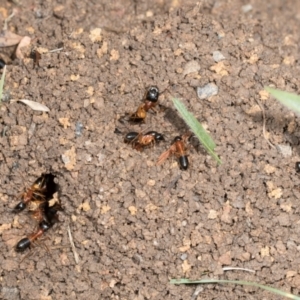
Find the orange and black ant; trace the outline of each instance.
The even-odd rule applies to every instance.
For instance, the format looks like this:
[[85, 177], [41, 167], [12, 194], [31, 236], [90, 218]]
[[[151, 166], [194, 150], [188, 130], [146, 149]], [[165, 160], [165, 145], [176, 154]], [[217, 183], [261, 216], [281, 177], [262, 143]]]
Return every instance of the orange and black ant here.
[[34, 183], [24, 192], [20, 195], [21, 201], [15, 207], [13, 211], [17, 213], [23, 211], [27, 206], [30, 202], [36, 199], [38, 200], [42, 200], [45, 198], [44, 193], [46, 189], [46, 174], [44, 174], [37, 179], [36, 179]]
[[57, 186], [55, 182], [54, 183], [54, 178], [55, 176], [51, 174], [44, 174], [35, 180], [35, 182], [27, 190], [20, 195], [21, 201], [17, 204], [13, 210], [13, 212], [18, 213], [24, 210], [28, 205], [31, 201], [38, 201], [42, 202], [51, 199], [53, 195], [56, 191], [57, 190]]
[[124, 139], [125, 144], [126, 143], [131, 143], [133, 148], [139, 151], [143, 151], [144, 147], [154, 145], [154, 144], [165, 140], [162, 134], [159, 133], [155, 131], [149, 131], [144, 134], [136, 132], [131, 132], [127, 133]]
[[190, 136], [190, 134], [186, 134], [182, 136], [176, 136], [173, 141], [170, 147], [167, 151], [163, 152], [158, 159], [157, 164], [158, 165], [162, 164], [166, 159], [172, 155], [175, 155], [179, 160], [180, 169], [187, 170], [189, 163], [187, 155], [187, 151], [186, 142], [187, 140]]
[[39, 223], [38, 228], [35, 232], [24, 238], [19, 241], [14, 249], [18, 252], [23, 252], [27, 249], [30, 248], [33, 243], [47, 231], [56, 223], [58, 222], [58, 219], [57, 212], [62, 210], [60, 203], [55, 203], [53, 206], [49, 207], [49, 202], [46, 202], [45, 206], [43, 210], [43, 214], [42, 219]]
[[129, 120], [133, 122], [140, 122], [144, 121], [147, 115], [147, 113], [150, 109], [156, 112], [155, 107], [158, 102], [159, 95], [160, 95], [158, 87], [154, 86], [151, 86], [146, 92], [144, 97], [143, 100], [144, 102], [138, 108], [136, 112], [131, 115]]

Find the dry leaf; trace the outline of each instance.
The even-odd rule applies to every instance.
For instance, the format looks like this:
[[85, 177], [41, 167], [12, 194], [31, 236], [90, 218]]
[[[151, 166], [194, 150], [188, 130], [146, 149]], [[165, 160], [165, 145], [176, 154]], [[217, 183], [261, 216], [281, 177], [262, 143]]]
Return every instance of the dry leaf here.
[[27, 36], [23, 36], [16, 49], [16, 53], [15, 53], [17, 58], [22, 59], [24, 59], [24, 56], [22, 52], [21, 51], [22, 48], [29, 46], [31, 42], [31, 38]]
[[0, 33], [0, 47], [7, 47], [11, 46], [16, 45], [20, 42], [23, 37], [13, 33], [7, 30], [5, 30]]
[[23, 103], [27, 105], [32, 109], [36, 111], [50, 112], [49, 111], [51, 110], [48, 107], [40, 103], [33, 101], [25, 99], [20, 99], [22, 100], [16, 100]]

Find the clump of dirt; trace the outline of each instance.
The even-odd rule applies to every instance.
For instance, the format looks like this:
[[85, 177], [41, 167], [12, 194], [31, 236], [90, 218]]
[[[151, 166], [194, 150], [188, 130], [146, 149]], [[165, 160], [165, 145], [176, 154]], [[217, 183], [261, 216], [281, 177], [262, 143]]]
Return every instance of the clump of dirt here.
[[[264, 85], [273, 85], [281, 89], [298, 92], [299, 67], [297, 3], [273, 1], [271, 6], [254, 0], [246, 10], [244, 1], [207, 2], [183, 6], [180, 1], [157, 1], [151, 6], [148, 1], [122, 1], [106, 4], [102, 1], [23, 1], [4, 2], [0, 13], [4, 20], [15, 7], [19, 12], [9, 24], [9, 29], [19, 35], [32, 37], [32, 46], [42, 54], [39, 64], [33, 67], [33, 59], [12, 60], [8, 66], [5, 87], [13, 99], [29, 99], [46, 105], [51, 112], [37, 112], [20, 103], [3, 103], [1, 107], [1, 220], [0, 231], [2, 244], [1, 269], [1, 299], [191, 299], [195, 287], [169, 285], [169, 279], [185, 277], [196, 279], [205, 273], [215, 277], [256, 281], [298, 294], [300, 276], [296, 267], [299, 260], [298, 202], [299, 197], [298, 178], [293, 166], [299, 159], [298, 117], [283, 108], [265, 93]], [[40, 241], [50, 249], [50, 256], [41, 244], [32, 249], [33, 255], [24, 260], [13, 248], [20, 237], [31, 233], [34, 227], [9, 212], [18, 202], [16, 196], [24, 187], [23, 178], [29, 183], [44, 172], [54, 173], [60, 186], [59, 194], [64, 210], [60, 222], [46, 235], [50, 240]], [[179, 169], [177, 161], [170, 159], [156, 167], [157, 159], [169, 146], [175, 136], [184, 134], [187, 129], [172, 106], [170, 95], [179, 97], [205, 126], [217, 144], [217, 151], [223, 162], [219, 167], [203, 149], [189, 148], [190, 167], [185, 171]], [[134, 112], [141, 103], [146, 88], [152, 85], [167, 91], [158, 100], [165, 109], [155, 114], [148, 113], [145, 125], [117, 121], [123, 116]], [[266, 292], [249, 287], [215, 286], [209, 285], [200, 295], [201, 299], [256, 299], [271, 296]], [[116, 127], [122, 132], [151, 130], [164, 133], [166, 141], [140, 152], [123, 142], [124, 136], [113, 133]], [[198, 99], [196, 89], [212, 82], [218, 87], [218, 94], [206, 99]], [[276, 147], [272, 148], [266, 138], [274, 145], [290, 146], [294, 154], [283, 157]], [[254, 270], [256, 274], [241, 272], [223, 272], [223, 266], [241, 267]], [[76, 264], [67, 229], [69, 225], [79, 259]], [[263, 117], [261, 107], [265, 109], [267, 135], [263, 136]]]

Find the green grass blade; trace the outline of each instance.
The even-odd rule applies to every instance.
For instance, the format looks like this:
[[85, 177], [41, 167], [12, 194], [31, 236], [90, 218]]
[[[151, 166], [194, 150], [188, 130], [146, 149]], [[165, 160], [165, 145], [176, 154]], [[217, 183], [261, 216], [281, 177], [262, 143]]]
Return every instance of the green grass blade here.
[[214, 142], [210, 136], [203, 127], [194, 116], [194, 115], [189, 112], [186, 108], [184, 104], [178, 99], [176, 98], [172, 98], [175, 107], [178, 111], [183, 119], [190, 128], [192, 132], [196, 135], [200, 142], [209, 153], [218, 163], [218, 164], [222, 164], [220, 159], [214, 151], [214, 150], [216, 146]]
[[4, 82], [6, 70], [6, 64], [3, 69], [3, 71], [0, 82], [0, 104], [2, 104], [2, 98], [3, 92]]
[[297, 94], [290, 93], [272, 88], [270, 87], [265, 87], [265, 90], [271, 94], [271, 95], [288, 108], [300, 115], [300, 96], [296, 95]]
[[196, 280], [183, 279], [185, 278], [181, 279], [173, 279], [169, 282], [172, 284], [198, 284], [225, 283], [241, 285], [245, 285], [250, 286], [257, 287], [287, 298], [291, 299], [300, 300], [300, 297], [271, 287], [256, 283], [252, 282], [245, 281], [225, 280], [210, 279]]

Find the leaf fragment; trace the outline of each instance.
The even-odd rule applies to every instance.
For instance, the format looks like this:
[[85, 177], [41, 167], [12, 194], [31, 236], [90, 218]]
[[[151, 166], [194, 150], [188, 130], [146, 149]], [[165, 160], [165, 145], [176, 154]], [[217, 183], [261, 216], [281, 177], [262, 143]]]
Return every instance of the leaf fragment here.
[[24, 36], [20, 41], [16, 49], [15, 56], [16, 54], [16, 57], [20, 59], [24, 59], [24, 56], [21, 50], [22, 48], [27, 47], [29, 46], [31, 42], [31, 38], [27, 36]]
[[269, 87], [265, 87], [265, 90], [268, 92], [281, 103], [298, 114], [300, 115], [300, 96], [293, 93], [291, 93], [284, 91], [279, 90]]
[[7, 47], [16, 45], [21, 41], [22, 37], [22, 36], [16, 34], [11, 32], [8, 30], [3, 30], [0, 34], [0, 47]]
[[214, 151], [214, 150], [216, 146], [214, 142], [210, 136], [193, 114], [188, 111], [185, 106], [180, 100], [176, 98], [172, 98], [175, 108], [176, 108], [183, 119], [190, 128], [195, 135], [199, 140], [200, 142], [213, 158], [220, 164], [221, 162], [220, 158], [217, 155]]
[[50, 109], [46, 106], [40, 103], [33, 101], [25, 99], [21, 99], [16, 101], [21, 102], [25, 104], [35, 111], [50, 112]]

